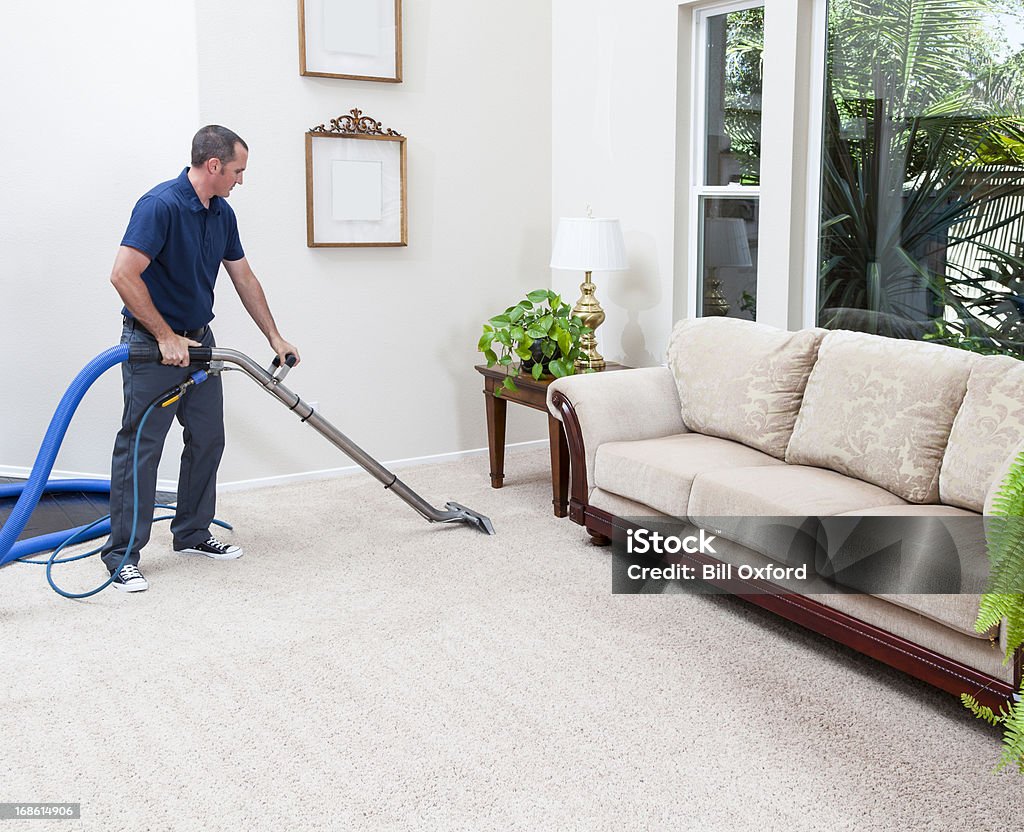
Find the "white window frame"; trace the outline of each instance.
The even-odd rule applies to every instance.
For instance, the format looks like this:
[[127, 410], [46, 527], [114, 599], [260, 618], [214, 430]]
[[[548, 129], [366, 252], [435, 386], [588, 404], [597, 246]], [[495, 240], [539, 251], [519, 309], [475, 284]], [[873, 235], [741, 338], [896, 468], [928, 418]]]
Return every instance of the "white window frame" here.
[[[738, 11], [767, 6], [766, 0], [730, 0], [704, 5], [694, 11], [692, 54], [693, 58], [692, 79], [691, 145], [692, 149], [689, 180], [692, 184], [689, 199], [689, 239], [694, 243], [688, 247], [688, 272], [693, 278], [687, 282], [688, 289], [687, 306], [690, 316], [695, 317], [701, 313], [703, 286], [701, 256], [701, 242], [703, 235], [700, 207], [702, 198], [757, 199], [759, 215], [761, 187], [735, 183], [722, 186], [705, 185], [707, 138], [706, 134], [707, 76], [706, 50], [709, 18]], [[757, 232], [760, 238], [760, 221]]]
[[[700, 308], [698, 293], [700, 233], [697, 206], [699, 196], [758, 197], [759, 205], [757, 289], [757, 320], [777, 327], [794, 329], [817, 325], [817, 271], [826, 29], [826, 0], [732, 0], [728, 2], [679, 1], [681, 11], [679, 84], [677, 88], [680, 150], [687, 148], [677, 183], [677, 210], [682, 221], [677, 227], [686, 239], [677, 243], [674, 316], [696, 317]], [[763, 5], [765, 18], [760, 187], [748, 186], [703, 186], [705, 143], [704, 135], [706, 82], [703, 50], [707, 17]]]
[[827, 25], [827, 0], [815, 0], [809, 11], [810, 20], [811, 48], [806, 104], [808, 108], [806, 143], [807, 155], [806, 197], [804, 215], [804, 253], [802, 289], [799, 317], [793, 322], [798, 329], [818, 326], [818, 261], [820, 245], [822, 161], [823, 146]]

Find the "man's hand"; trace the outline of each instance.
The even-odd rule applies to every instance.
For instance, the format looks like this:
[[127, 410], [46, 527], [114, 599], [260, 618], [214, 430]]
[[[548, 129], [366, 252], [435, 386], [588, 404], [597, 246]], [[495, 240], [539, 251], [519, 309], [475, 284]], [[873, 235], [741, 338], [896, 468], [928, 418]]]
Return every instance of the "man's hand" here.
[[158, 341], [161, 357], [161, 363], [165, 365], [188, 367], [190, 363], [188, 348], [203, 346], [198, 342], [173, 333], [165, 338]]
[[276, 337], [269, 340], [271, 346], [280, 361], [282, 366], [286, 366], [286, 357], [294, 354], [296, 366], [301, 360], [298, 349], [292, 344], [280, 337]]

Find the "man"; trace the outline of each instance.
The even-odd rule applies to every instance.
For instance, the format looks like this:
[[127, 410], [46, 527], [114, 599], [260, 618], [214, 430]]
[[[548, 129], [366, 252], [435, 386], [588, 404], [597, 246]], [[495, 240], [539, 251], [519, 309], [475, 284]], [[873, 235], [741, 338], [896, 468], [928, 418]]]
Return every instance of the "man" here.
[[128, 592], [147, 590], [148, 583], [138, 568], [140, 552], [149, 540], [154, 505], [157, 469], [167, 431], [176, 416], [183, 428], [184, 449], [181, 457], [176, 510], [171, 527], [175, 551], [225, 560], [242, 556], [241, 547], [222, 543], [209, 532], [215, 512], [216, 476], [224, 446], [222, 383], [218, 375], [190, 388], [176, 404], [151, 410], [138, 442], [138, 518], [131, 550], [121, 567], [131, 534], [133, 511], [133, 457], [136, 429], [147, 406], [162, 392], [184, 380], [189, 362], [188, 347], [216, 345], [209, 324], [213, 318], [214, 284], [222, 263], [245, 307], [282, 363], [290, 353], [299, 359], [298, 349], [280, 336], [262, 288], [247, 262], [240, 242], [234, 212], [225, 201], [234, 186], [242, 184], [248, 156], [248, 145], [229, 129], [212, 124], [199, 130], [192, 141], [191, 165], [176, 178], [150, 189], [136, 204], [115, 261], [110, 280], [124, 302], [122, 343], [158, 344], [161, 364], [123, 364], [124, 411], [112, 458], [111, 497], [111, 534], [101, 554], [115, 587]]

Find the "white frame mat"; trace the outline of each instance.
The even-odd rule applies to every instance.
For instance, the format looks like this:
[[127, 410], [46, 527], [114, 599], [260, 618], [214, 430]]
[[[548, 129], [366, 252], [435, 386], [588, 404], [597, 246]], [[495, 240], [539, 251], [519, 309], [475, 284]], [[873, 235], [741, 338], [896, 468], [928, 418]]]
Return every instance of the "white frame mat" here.
[[[407, 246], [407, 226], [405, 176], [406, 163], [405, 136], [367, 135], [311, 131], [306, 134], [307, 247]], [[337, 193], [336, 188], [343, 182], [360, 182], [362, 190], [359, 194]], [[358, 176], [339, 175], [347, 167], [360, 171]], [[376, 167], [379, 171], [379, 180], [366, 174]], [[338, 219], [342, 216], [373, 217], [357, 219]], [[365, 164], [347, 166], [345, 162]]]
[[401, 0], [298, 0], [300, 74], [306, 76], [368, 80], [398, 83], [402, 81]]

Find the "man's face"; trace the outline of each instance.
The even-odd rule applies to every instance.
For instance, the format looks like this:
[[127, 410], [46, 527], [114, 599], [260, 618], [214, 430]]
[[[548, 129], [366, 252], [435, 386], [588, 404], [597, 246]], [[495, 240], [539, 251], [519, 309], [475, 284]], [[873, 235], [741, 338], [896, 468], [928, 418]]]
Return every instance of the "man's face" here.
[[234, 158], [227, 162], [216, 161], [214, 184], [215, 195], [225, 198], [229, 196], [232, 189], [235, 185], [243, 184], [243, 176], [247, 163], [248, 151], [240, 144], [236, 142]]

